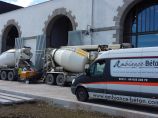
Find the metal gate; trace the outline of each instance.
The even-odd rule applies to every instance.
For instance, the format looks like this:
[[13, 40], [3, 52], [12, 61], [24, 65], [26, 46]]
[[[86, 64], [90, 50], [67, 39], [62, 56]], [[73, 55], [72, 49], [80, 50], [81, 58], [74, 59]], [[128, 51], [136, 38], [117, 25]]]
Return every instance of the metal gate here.
[[35, 64], [36, 68], [41, 69], [43, 66], [43, 59], [42, 59], [44, 56], [44, 52], [46, 48], [46, 40], [45, 35], [39, 35], [41, 36], [37, 36], [37, 40], [36, 51], [36, 56], [35, 61], [36, 63]]
[[43, 61], [42, 59], [44, 55], [44, 51], [46, 47], [46, 40], [45, 35], [37, 35], [39, 36], [29, 37], [16, 38], [15, 43], [15, 48], [18, 49], [22, 48], [26, 46], [27, 47], [31, 47], [33, 55], [32, 60], [31, 60], [35, 66], [38, 70], [42, 69], [43, 65]]

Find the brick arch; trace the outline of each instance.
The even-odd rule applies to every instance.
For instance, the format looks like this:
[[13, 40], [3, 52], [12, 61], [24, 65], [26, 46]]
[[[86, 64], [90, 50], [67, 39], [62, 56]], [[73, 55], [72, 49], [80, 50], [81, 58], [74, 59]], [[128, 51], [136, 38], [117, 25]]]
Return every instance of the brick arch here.
[[8, 20], [6, 24], [5, 26], [4, 24], [4, 27], [1, 32], [3, 37], [4, 33], [8, 26], [12, 25], [16, 27], [18, 31], [19, 37], [21, 37], [22, 31], [21, 32], [21, 27], [18, 22], [17, 22], [13, 19], [9, 20]]
[[113, 35], [114, 38], [116, 38], [116, 43], [122, 43], [123, 41], [123, 34], [124, 22], [127, 15], [132, 8], [137, 4], [144, 1], [145, 0], [123, 0], [123, 5], [121, 6], [117, 9], [118, 13], [114, 18], [116, 30], [116, 34]]
[[55, 20], [56, 16], [63, 15], [67, 17], [68, 17], [72, 24], [73, 30], [76, 30], [76, 28], [78, 25], [79, 24], [75, 21], [76, 19], [76, 18], [73, 14], [72, 16], [72, 11], [67, 11], [67, 9], [65, 8], [60, 8], [55, 10], [54, 10], [50, 16], [49, 14], [47, 21], [45, 21], [45, 25], [43, 29], [43, 34], [46, 34], [46, 32], [50, 22], [53, 20]]
[[5, 51], [6, 49], [6, 39], [11, 28], [14, 28], [12, 27], [16, 28], [16, 30], [19, 38], [20, 37], [21, 37], [22, 32], [21, 29], [20, 25], [17, 23], [19, 22], [17, 22], [13, 19], [9, 20], [8, 19], [7, 23], [6, 23], [1, 31], [2, 35], [1, 40], [1, 51]]

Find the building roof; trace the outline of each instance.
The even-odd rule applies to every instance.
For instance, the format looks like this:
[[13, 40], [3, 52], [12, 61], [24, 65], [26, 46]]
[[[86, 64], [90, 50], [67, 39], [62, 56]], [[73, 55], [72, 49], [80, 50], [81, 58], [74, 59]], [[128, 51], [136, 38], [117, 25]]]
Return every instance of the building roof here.
[[1, 1], [0, 2], [0, 14], [4, 13], [18, 9], [23, 8], [23, 7], [15, 5]]

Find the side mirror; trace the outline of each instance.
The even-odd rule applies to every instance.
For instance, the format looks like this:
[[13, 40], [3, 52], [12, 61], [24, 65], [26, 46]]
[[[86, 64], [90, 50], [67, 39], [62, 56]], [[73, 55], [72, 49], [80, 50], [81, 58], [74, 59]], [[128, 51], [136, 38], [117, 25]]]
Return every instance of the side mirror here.
[[90, 73], [90, 70], [89, 69], [85, 69], [86, 76], [87, 74], [89, 77]]

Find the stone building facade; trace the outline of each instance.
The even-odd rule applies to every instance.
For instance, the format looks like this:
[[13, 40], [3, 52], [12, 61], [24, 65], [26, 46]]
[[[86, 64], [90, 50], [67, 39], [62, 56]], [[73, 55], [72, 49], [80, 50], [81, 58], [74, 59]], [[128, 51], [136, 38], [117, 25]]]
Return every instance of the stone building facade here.
[[[155, 0], [114, 0], [116, 1], [108, 0], [53, 0], [28, 7], [5, 13], [0, 15], [0, 50], [4, 51], [15, 46], [15, 38], [24, 38], [33, 37], [42, 35], [46, 37], [42, 40], [46, 40], [46, 47], [58, 47], [67, 45], [71, 45], [72, 43], [69, 44], [69, 37], [71, 40], [71, 42], [76, 42], [72, 45], [98, 45], [102, 44], [106, 45], [114, 43], [121, 43], [125, 42], [132, 43], [135, 47], [139, 47], [154, 46], [158, 45], [158, 41], [156, 40], [158, 32], [158, 26], [156, 22], [158, 19], [158, 2]], [[153, 41], [154, 44], [149, 42]], [[80, 38], [76, 37], [80, 35]]]

